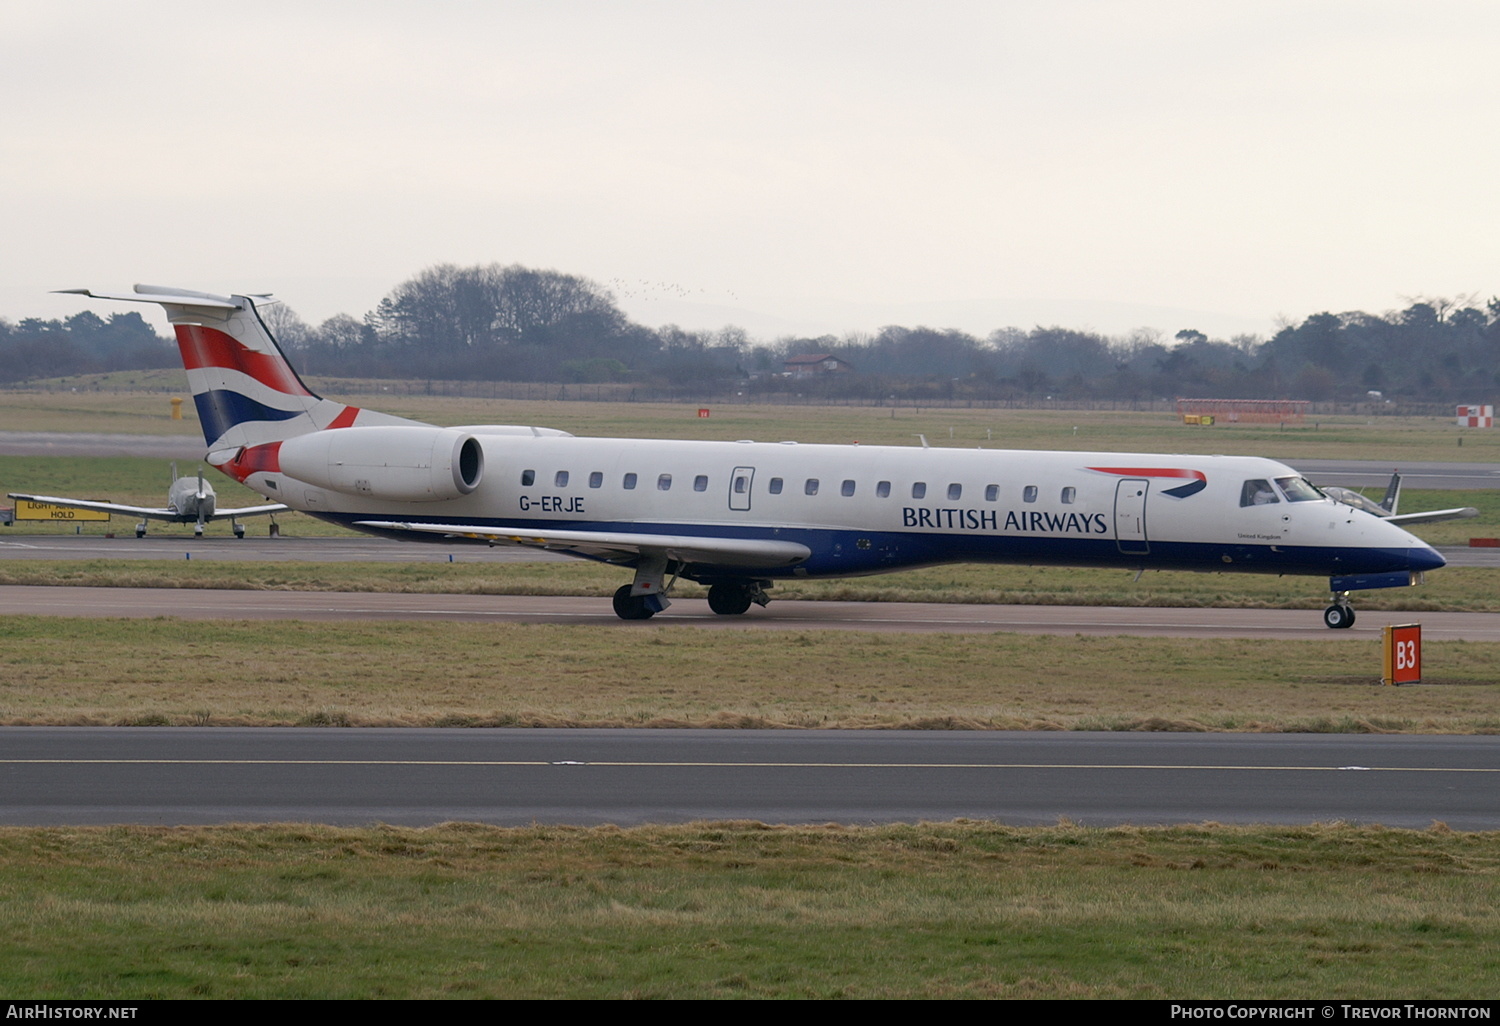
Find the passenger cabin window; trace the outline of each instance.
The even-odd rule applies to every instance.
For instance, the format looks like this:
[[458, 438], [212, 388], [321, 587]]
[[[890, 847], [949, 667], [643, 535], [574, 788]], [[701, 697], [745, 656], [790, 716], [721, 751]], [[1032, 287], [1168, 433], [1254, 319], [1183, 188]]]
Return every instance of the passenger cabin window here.
[[529, 487], [533, 485], [535, 481], [535, 470], [529, 469], [522, 471], [521, 480], [522, 487]]
[[951, 483], [948, 487], [947, 496], [950, 501], [959, 500], [962, 494], [962, 485], [958, 483]]
[[567, 486], [569, 478], [569, 471], [557, 471], [555, 475], [555, 487], [562, 488]]
[[911, 496], [914, 499], [921, 499], [925, 498], [926, 488], [925, 482], [917, 482], [912, 485]]
[[1074, 504], [1076, 496], [1076, 488], [1070, 486], [1062, 489], [1061, 494], [1061, 502], [1064, 504]]
[[880, 498], [889, 498], [891, 490], [891, 483], [888, 481], [879, 481], [876, 487], [876, 496]]
[[1024, 487], [1023, 494], [1023, 502], [1032, 503], [1037, 500], [1038, 492], [1038, 487], [1034, 485], [1030, 485]]
[[841, 487], [841, 495], [845, 497], [851, 497], [855, 495], [855, 480], [843, 480]]
[[813, 496], [817, 494], [819, 489], [819, 480], [814, 478], [810, 478], [805, 481], [804, 491], [806, 495]]
[[768, 490], [770, 494], [781, 494], [783, 489], [783, 478], [775, 477], [770, 479], [768, 486]]
[[669, 491], [672, 484], [672, 474], [660, 474], [657, 483], [658, 490], [665, 491]]
[[1240, 503], [1241, 507], [1276, 504], [1279, 500], [1269, 481], [1262, 479], [1252, 479], [1245, 482], [1242, 488], [1242, 493]]
[[748, 479], [746, 475], [741, 474], [735, 476], [733, 484], [733, 490], [735, 494], [745, 494], [748, 489]]
[[985, 490], [985, 501], [990, 502], [996, 502], [998, 498], [999, 485], [995, 484], [988, 484]]
[[631, 490], [636, 489], [638, 478], [636, 473], [626, 473], [623, 478], [622, 485], [625, 490]]
[[603, 477], [602, 472], [596, 471], [590, 473], [588, 484], [590, 488], [596, 489], [602, 487]]
[[708, 477], [705, 475], [697, 475], [694, 479], [693, 489], [697, 492], [703, 492], [707, 490], [708, 484]]

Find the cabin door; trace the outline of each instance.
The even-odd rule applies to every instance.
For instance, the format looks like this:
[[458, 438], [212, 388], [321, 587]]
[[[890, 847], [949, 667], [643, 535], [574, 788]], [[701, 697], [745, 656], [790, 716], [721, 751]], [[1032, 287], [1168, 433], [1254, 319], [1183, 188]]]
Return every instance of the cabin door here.
[[748, 467], [735, 467], [731, 475], [728, 501], [730, 511], [750, 511], [751, 487], [753, 480], [754, 468]]
[[1146, 532], [1145, 505], [1149, 482], [1144, 479], [1129, 479], [1118, 482], [1115, 500], [1115, 533], [1119, 551], [1123, 554], [1149, 554], [1149, 544]]

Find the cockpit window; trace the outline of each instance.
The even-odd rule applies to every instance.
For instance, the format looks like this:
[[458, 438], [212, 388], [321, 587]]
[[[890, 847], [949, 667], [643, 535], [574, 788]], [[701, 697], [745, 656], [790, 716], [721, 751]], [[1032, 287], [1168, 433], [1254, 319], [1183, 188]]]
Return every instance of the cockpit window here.
[[1274, 504], [1280, 501], [1269, 481], [1262, 479], [1252, 479], [1245, 482], [1242, 489], [1241, 502], [1241, 507]]
[[1324, 498], [1323, 494], [1314, 486], [1303, 478], [1299, 477], [1276, 478], [1276, 483], [1280, 486], [1288, 501], [1293, 502], [1315, 501]]

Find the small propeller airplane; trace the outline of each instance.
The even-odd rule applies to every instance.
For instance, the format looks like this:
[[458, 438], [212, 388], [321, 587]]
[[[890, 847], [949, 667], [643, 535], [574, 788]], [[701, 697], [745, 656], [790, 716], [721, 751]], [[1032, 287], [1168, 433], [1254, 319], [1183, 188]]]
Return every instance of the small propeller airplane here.
[[1473, 507], [1464, 507], [1405, 514], [1398, 513], [1401, 484], [1400, 472], [1393, 472], [1391, 480], [1381, 501], [1377, 503], [1356, 491], [1338, 486], [1326, 486], [1319, 489], [1336, 502], [1365, 511], [1390, 523], [1401, 524], [1432, 523], [1477, 517], [1480, 511]]
[[215, 489], [205, 481], [201, 467], [196, 478], [179, 477], [175, 461], [172, 465], [172, 478], [166, 507], [159, 508], [134, 506], [98, 501], [19, 493], [8, 493], [9, 498], [58, 506], [140, 517], [134, 532], [138, 538], [146, 536], [149, 521], [153, 519], [179, 523], [193, 523], [195, 536], [202, 537], [206, 523], [229, 518], [235, 538], [244, 538], [245, 528], [238, 519], [254, 516], [275, 514], [290, 509], [287, 505], [278, 503], [238, 508], [218, 509]]

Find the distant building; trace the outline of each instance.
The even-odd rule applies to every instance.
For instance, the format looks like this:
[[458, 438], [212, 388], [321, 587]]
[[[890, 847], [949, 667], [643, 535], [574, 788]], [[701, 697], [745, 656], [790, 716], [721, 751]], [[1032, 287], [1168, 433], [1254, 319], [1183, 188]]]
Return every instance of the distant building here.
[[794, 378], [803, 378], [832, 373], [848, 373], [853, 371], [853, 366], [838, 357], [828, 354], [809, 354], [790, 357], [784, 361], [784, 370], [787, 375]]

